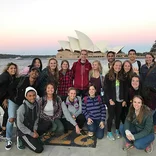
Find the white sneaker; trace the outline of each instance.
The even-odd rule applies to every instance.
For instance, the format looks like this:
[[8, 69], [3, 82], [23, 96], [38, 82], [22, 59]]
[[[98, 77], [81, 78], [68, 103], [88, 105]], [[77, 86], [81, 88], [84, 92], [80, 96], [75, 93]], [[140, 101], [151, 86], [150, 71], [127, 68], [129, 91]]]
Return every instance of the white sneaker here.
[[8, 140], [7, 139], [7, 143], [5, 147], [6, 150], [10, 150], [12, 145], [12, 141]]

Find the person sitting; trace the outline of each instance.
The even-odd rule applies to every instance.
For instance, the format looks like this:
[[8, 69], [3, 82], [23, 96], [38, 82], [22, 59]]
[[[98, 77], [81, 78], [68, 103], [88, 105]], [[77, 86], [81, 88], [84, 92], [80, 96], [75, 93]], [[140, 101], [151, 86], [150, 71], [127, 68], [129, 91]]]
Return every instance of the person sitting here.
[[93, 136], [95, 132], [95, 134], [98, 139], [102, 139], [104, 136], [104, 124], [106, 117], [106, 108], [104, 104], [103, 105], [102, 100], [100, 96], [101, 95], [96, 96], [96, 89], [94, 85], [90, 85], [89, 88], [89, 96], [84, 97], [82, 106], [82, 110], [85, 117], [87, 121], [88, 131], [88, 136]]
[[[33, 151], [37, 153], [41, 153], [43, 150], [43, 146], [41, 142], [40, 140], [39, 142], [39, 135], [37, 131], [38, 127], [39, 115], [38, 105], [36, 101], [37, 93], [37, 91], [32, 87], [27, 87], [25, 91], [25, 99], [22, 104], [17, 111], [17, 127], [18, 131], [17, 142], [17, 148], [19, 149], [23, 149], [24, 147], [22, 146], [25, 145], [26, 146]], [[23, 145], [22, 144], [23, 142]]]
[[125, 147], [122, 149], [126, 150], [131, 149], [129, 148], [135, 147], [138, 149], [146, 149], [144, 150], [148, 153], [151, 153], [153, 149], [153, 143], [155, 136], [154, 137], [154, 132], [152, 116], [151, 110], [145, 105], [144, 106], [143, 98], [139, 95], [137, 95], [133, 97], [132, 103], [130, 107], [129, 111], [124, 124], [120, 126], [120, 132], [126, 141]]
[[62, 122], [61, 123], [60, 118], [62, 114], [62, 110], [61, 105], [62, 101], [60, 97], [56, 95], [56, 92], [55, 87], [53, 83], [48, 83], [45, 88], [45, 96], [44, 96], [38, 101], [40, 108], [40, 118], [39, 127], [42, 127], [43, 125], [43, 123], [48, 122], [50, 121], [52, 124], [51, 130], [48, 132], [52, 132], [56, 134], [54, 135], [59, 135], [63, 134], [64, 130], [64, 128]]
[[62, 123], [64, 124], [65, 132], [66, 133], [69, 131], [67, 130], [71, 130], [75, 128], [77, 134], [84, 134], [84, 130], [83, 132], [82, 127], [83, 127], [85, 122], [85, 118], [83, 114], [82, 113], [82, 102], [80, 97], [78, 96], [76, 96], [76, 89], [74, 87], [70, 87], [68, 90], [68, 97], [67, 97], [65, 102], [62, 102], [61, 106], [62, 106], [63, 113], [64, 115], [62, 119]]

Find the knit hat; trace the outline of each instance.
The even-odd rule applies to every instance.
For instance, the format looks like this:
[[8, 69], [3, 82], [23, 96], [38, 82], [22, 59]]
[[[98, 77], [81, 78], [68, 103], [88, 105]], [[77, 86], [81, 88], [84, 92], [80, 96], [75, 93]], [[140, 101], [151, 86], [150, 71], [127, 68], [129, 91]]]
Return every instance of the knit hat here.
[[27, 94], [29, 91], [34, 91], [36, 94], [37, 97], [37, 91], [32, 87], [27, 87], [25, 90], [25, 98]]

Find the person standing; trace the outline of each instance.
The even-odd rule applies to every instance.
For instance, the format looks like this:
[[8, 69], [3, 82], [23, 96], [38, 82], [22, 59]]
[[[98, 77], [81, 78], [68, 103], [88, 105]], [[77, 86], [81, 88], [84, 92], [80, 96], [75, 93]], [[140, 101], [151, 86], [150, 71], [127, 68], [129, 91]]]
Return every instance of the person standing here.
[[2, 126], [0, 133], [0, 137], [4, 137], [5, 139], [6, 135], [6, 126], [8, 118], [8, 101], [9, 95], [8, 95], [9, 93], [8, 92], [11, 85], [15, 80], [18, 74], [18, 69], [17, 65], [11, 62], [10, 64], [9, 62], [4, 70], [4, 71], [0, 76], [0, 105], [4, 112]]
[[71, 70], [69, 68], [69, 62], [67, 60], [63, 60], [61, 63], [61, 70], [59, 71], [59, 75], [58, 90], [58, 95], [61, 97], [62, 101], [65, 101], [67, 96], [68, 96], [68, 88], [72, 87], [73, 85], [73, 74]]
[[91, 64], [87, 59], [88, 53], [88, 51], [86, 50], [81, 50], [80, 55], [80, 59], [76, 62], [74, 62], [71, 71], [72, 69], [74, 80], [74, 88], [78, 89], [77, 90], [77, 95], [80, 96], [84, 97], [86, 94], [88, 90], [89, 84], [89, 71], [92, 69]]
[[124, 83], [121, 72], [122, 62], [118, 60], [114, 61], [116, 62], [113, 62], [112, 66], [108, 73], [109, 74], [106, 74], [104, 82], [104, 92], [105, 92], [104, 96], [108, 109], [108, 113], [107, 128], [108, 132], [107, 133], [107, 138], [110, 140], [114, 141], [115, 139], [115, 138], [112, 133], [111, 128], [112, 130], [112, 122], [115, 117], [115, 124], [116, 132], [115, 130], [116, 138], [118, 139], [120, 138], [119, 129], [120, 121], [120, 117], [122, 109], [126, 104], [125, 99], [125, 92]]
[[113, 63], [115, 61], [116, 53], [112, 51], [108, 51], [107, 54], [107, 58], [108, 64], [107, 65], [103, 65], [102, 69], [103, 67], [103, 69], [102, 73], [104, 77], [106, 74], [107, 74]]
[[128, 52], [128, 56], [129, 60], [132, 64], [133, 70], [138, 76], [139, 74], [139, 73], [141, 66], [141, 62], [138, 60], [136, 60], [136, 51], [134, 49], [130, 49]]
[[100, 61], [96, 60], [92, 62], [92, 69], [89, 73], [89, 82], [90, 84], [94, 84], [96, 87], [96, 94], [99, 95], [103, 96], [104, 92], [103, 91], [103, 85], [104, 77], [102, 75], [102, 67]]
[[151, 53], [146, 53], [145, 57], [145, 61], [146, 63], [141, 67], [140, 74], [141, 81], [143, 89], [143, 96], [145, 100], [145, 104], [150, 108], [152, 109], [153, 113], [154, 132], [156, 133], [156, 67], [155, 58], [153, 54]]
[[40, 84], [38, 89], [38, 93], [40, 97], [43, 97], [45, 92], [45, 90], [44, 90], [47, 83], [54, 83], [56, 88], [55, 89], [56, 91], [58, 84], [59, 74], [58, 65], [58, 61], [54, 58], [50, 58], [48, 62], [48, 66], [42, 70], [42, 71], [39, 76], [38, 83]]

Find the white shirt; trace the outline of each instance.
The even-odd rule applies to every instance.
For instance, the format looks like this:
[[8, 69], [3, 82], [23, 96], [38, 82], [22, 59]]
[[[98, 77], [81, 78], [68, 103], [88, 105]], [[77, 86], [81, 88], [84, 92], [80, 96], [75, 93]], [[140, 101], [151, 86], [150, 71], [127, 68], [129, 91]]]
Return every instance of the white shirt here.
[[49, 116], [53, 116], [54, 115], [54, 111], [53, 102], [52, 100], [47, 100], [47, 103], [44, 109], [44, 113]]

